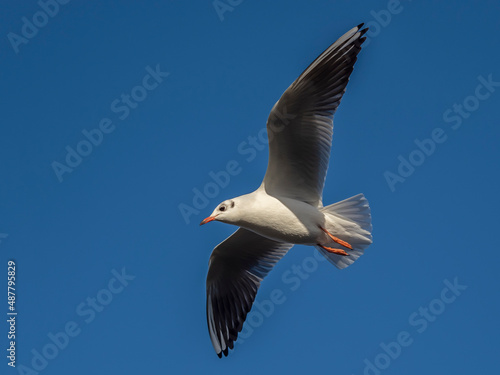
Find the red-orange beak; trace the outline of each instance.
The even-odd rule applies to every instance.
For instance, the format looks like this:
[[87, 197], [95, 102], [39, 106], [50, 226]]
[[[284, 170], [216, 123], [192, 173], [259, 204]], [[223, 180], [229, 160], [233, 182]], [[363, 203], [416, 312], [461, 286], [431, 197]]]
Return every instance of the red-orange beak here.
[[215, 220], [215, 216], [212, 217], [211, 215], [210, 217], [208, 217], [201, 221], [200, 226], [207, 223], [212, 221]]

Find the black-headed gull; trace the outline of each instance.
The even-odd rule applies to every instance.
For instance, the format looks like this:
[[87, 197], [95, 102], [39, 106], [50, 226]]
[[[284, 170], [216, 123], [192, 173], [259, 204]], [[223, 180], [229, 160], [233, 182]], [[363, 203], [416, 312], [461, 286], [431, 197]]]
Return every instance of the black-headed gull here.
[[340, 269], [347, 267], [362, 255], [365, 248], [372, 243], [370, 206], [363, 195], [359, 194], [340, 202], [324, 207], [322, 203], [322, 192], [328, 167], [333, 131], [333, 116], [340, 102], [367, 31], [361, 24], [346, 33], [320, 55], [292, 84], [273, 107], [267, 122], [269, 145], [269, 159], [267, 171], [260, 187], [252, 193], [224, 201], [200, 225], [214, 220], [240, 226], [233, 234], [215, 248], [210, 256], [207, 280], [207, 320], [211, 341], [218, 356], [227, 355], [229, 349], [233, 349], [235, 341], [251, 308], [261, 281], [294, 244], [313, 245], [332, 263]]

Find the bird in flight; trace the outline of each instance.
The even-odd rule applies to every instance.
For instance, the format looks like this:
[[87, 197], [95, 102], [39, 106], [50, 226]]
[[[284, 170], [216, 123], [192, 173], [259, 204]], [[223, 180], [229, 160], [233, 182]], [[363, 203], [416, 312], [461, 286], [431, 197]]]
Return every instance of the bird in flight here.
[[372, 230], [370, 209], [367, 199], [360, 194], [328, 206], [323, 206], [322, 194], [329, 161], [333, 130], [333, 117], [344, 93], [367, 30], [362, 23], [347, 32], [315, 59], [284, 93], [272, 109], [267, 122], [269, 145], [269, 158], [267, 170], [262, 183], [256, 191], [220, 203], [209, 217], [203, 220], [200, 225], [214, 220], [238, 226], [237, 230], [214, 249], [210, 257], [206, 284], [207, 294], [206, 310], [209, 333], [214, 348], [219, 358], [228, 355], [228, 349], [232, 349], [254, 300], [262, 280], [294, 244], [312, 245], [339, 269], [345, 268], [354, 262], [372, 242]]

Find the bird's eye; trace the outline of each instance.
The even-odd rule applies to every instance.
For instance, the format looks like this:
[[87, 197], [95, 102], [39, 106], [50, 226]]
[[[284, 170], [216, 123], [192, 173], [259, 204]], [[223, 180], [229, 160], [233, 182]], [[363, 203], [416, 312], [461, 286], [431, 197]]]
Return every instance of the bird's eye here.
[[219, 211], [223, 211], [222, 212], [226, 210], [226, 206], [224, 205], [222, 205], [219, 207]]

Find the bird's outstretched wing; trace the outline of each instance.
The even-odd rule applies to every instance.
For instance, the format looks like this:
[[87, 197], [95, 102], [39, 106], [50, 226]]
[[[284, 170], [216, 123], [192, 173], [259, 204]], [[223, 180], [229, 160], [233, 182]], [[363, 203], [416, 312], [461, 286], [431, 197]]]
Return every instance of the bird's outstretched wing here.
[[268, 119], [267, 126], [269, 141], [269, 159], [267, 171], [261, 186], [269, 195], [289, 197], [321, 207], [322, 192], [329, 161], [333, 130], [333, 116], [341, 100], [362, 44], [366, 38], [362, 37], [368, 29], [362, 29], [363, 23], [346, 33], [320, 55], [297, 79], [284, 93], [274, 106]]
[[261, 281], [293, 245], [270, 240], [246, 229], [240, 228], [214, 249], [209, 260], [209, 268], [207, 278], [207, 320], [210, 337], [216, 353], [220, 357], [228, 354], [228, 348], [232, 349], [248, 313], [251, 308]]

